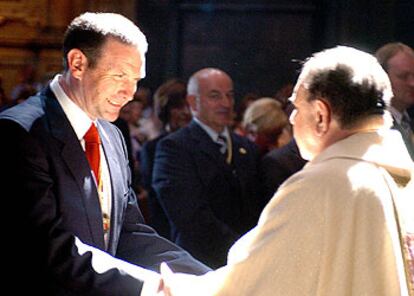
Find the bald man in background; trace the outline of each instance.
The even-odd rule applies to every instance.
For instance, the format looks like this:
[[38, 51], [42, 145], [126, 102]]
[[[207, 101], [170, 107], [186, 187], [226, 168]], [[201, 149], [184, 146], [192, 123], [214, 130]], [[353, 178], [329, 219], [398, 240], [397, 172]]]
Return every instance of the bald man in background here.
[[233, 119], [234, 96], [233, 82], [229, 75], [221, 70], [212, 68], [205, 68], [193, 74], [188, 81], [187, 90], [187, 99], [194, 118], [189, 125], [166, 137], [158, 144], [154, 163], [153, 184], [157, 197], [164, 209], [170, 222], [172, 239], [198, 259], [212, 267], [219, 267], [225, 264], [228, 249], [237, 239], [254, 226], [257, 221], [260, 210], [257, 181], [258, 149], [252, 142], [233, 133], [229, 127]]

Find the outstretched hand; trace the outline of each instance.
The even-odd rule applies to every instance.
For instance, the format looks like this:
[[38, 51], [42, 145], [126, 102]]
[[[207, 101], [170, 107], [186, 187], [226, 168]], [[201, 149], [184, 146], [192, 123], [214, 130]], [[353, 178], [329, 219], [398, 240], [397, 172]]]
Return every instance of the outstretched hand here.
[[160, 276], [156, 278], [150, 278], [146, 280], [145, 281], [141, 292], [141, 296], [171, 296], [173, 295], [171, 291], [171, 289], [168, 283], [171, 283], [171, 278], [173, 274], [173, 273], [166, 263], [162, 263], [161, 266], [161, 276]]
[[171, 282], [173, 273], [166, 263], [163, 262], [161, 265], [160, 270], [161, 268], [161, 275], [160, 284], [158, 288], [158, 292], [161, 293], [160, 296], [173, 296], [172, 291], [171, 293], [171, 288], [169, 284]]

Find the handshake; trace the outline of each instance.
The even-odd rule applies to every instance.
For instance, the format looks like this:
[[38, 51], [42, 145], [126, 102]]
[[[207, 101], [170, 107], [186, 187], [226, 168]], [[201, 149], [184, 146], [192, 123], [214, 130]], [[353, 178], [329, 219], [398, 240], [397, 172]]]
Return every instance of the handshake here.
[[151, 277], [147, 277], [144, 283], [143, 288], [141, 292], [141, 296], [173, 296], [200, 295], [204, 295], [205, 292], [197, 291], [193, 284], [198, 283], [197, 276], [187, 274], [177, 273], [173, 273], [173, 272], [166, 263], [162, 263], [160, 269], [160, 274], [157, 274]]
[[172, 277], [174, 277], [174, 273], [171, 270], [166, 263], [162, 263], [160, 269], [160, 274], [157, 274], [152, 277], [149, 277], [145, 279], [142, 291], [141, 292], [141, 296], [170, 296], [174, 295], [169, 285], [171, 284]]

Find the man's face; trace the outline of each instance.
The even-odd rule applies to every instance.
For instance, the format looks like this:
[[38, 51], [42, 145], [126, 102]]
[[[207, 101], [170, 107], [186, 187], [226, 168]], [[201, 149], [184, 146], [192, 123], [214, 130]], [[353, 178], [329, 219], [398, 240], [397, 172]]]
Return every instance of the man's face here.
[[200, 78], [199, 83], [199, 96], [190, 102], [192, 108], [195, 112], [198, 118], [204, 123], [216, 131], [221, 132], [224, 128], [232, 123], [234, 102], [234, 95], [233, 84], [230, 78], [225, 73], [214, 72]]
[[315, 115], [316, 117], [315, 111], [313, 107], [313, 101], [308, 102], [309, 93], [302, 84], [295, 87], [291, 100], [295, 107], [290, 116], [290, 121], [293, 126], [294, 137], [297, 143], [301, 155], [303, 159], [309, 160], [313, 159], [319, 152], [318, 147], [317, 137], [315, 137], [314, 129], [316, 120]]
[[400, 111], [403, 111], [407, 108], [414, 105], [414, 55], [401, 51], [391, 58], [388, 62], [388, 72], [390, 80], [392, 85], [394, 96], [392, 100], [392, 105]]
[[133, 46], [124, 44], [114, 39], [108, 39], [102, 49], [102, 53], [94, 69], [87, 68], [84, 73], [81, 82], [82, 93], [81, 96], [84, 111], [93, 119], [98, 118], [104, 119], [110, 121], [116, 120], [122, 107], [132, 99], [137, 87], [137, 83], [141, 79], [140, 75], [140, 71], [142, 63], [138, 50]]

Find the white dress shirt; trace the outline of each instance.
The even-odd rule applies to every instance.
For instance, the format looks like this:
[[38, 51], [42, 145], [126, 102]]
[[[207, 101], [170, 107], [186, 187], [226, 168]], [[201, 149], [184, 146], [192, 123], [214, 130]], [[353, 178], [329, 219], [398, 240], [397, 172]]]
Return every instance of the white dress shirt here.
[[[99, 129], [99, 125], [97, 121], [92, 121], [86, 113], [77, 105], [71, 100], [60, 85], [59, 82], [61, 75], [57, 74], [50, 83], [51, 90], [55, 95], [76, 134], [79, 141], [85, 151], [85, 143], [84, 136], [93, 122], [96, 125], [99, 131], [101, 137], [107, 137], [103, 129]], [[102, 187], [102, 192], [97, 193], [103, 198], [100, 201], [102, 212], [111, 217], [111, 184], [108, 165], [107, 164], [106, 157], [101, 157], [100, 160]], [[100, 148], [100, 155], [105, 156], [103, 148], [101, 143]], [[109, 233], [106, 233], [104, 239], [107, 246]], [[95, 178], [95, 184], [98, 186]], [[94, 175], [91, 170], [92, 177]]]
[[226, 139], [227, 144], [230, 140], [230, 134], [228, 129], [226, 126], [224, 129], [220, 134], [218, 133], [210, 127], [205, 124], [198, 119], [199, 118], [193, 117], [194, 121], [208, 134], [213, 141], [219, 144], [221, 144], [218, 139], [219, 135], [224, 136]]

